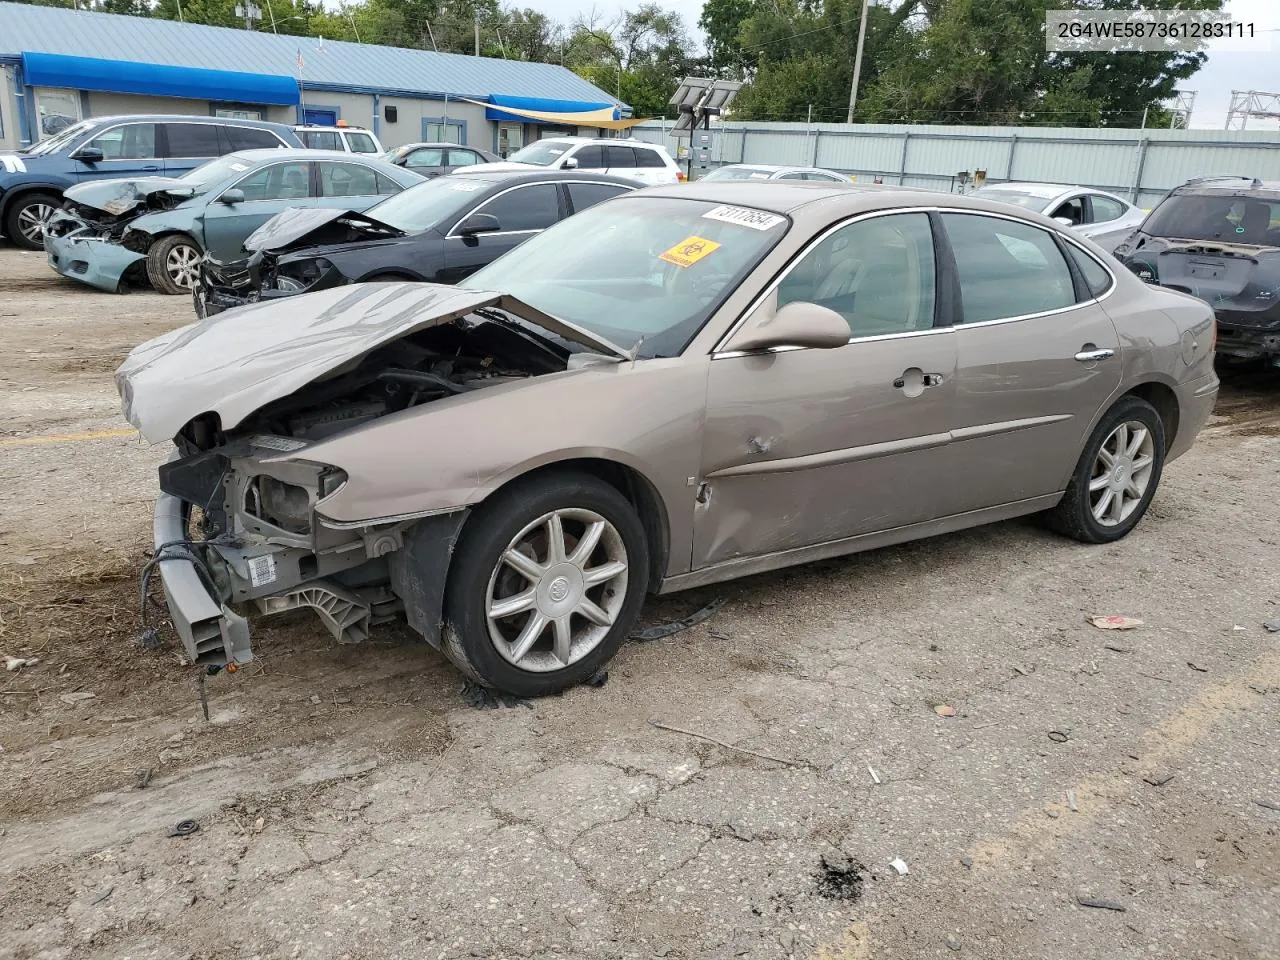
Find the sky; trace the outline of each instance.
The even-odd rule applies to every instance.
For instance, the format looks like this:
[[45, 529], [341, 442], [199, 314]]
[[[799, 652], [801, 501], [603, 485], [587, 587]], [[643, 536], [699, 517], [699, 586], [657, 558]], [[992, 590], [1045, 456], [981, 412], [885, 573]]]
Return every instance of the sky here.
[[[1183, 89], [1197, 91], [1191, 127], [1223, 129], [1232, 90], [1280, 91], [1280, 0], [1227, 0], [1225, 9], [1236, 22], [1254, 23], [1259, 30], [1271, 30], [1262, 42], [1270, 44], [1271, 50], [1221, 49], [1224, 44], [1210, 44], [1208, 60], [1198, 73], [1183, 83]], [[518, 6], [531, 6], [562, 22], [568, 23], [580, 15], [589, 16], [593, 10], [605, 21], [617, 16], [619, 11], [637, 6], [643, 1], [625, 2], [621, 0], [580, 0], [511, 0]], [[702, 0], [657, 0], [662, 7], [681, 13], [692, 36], [700, 38], [697, 22], [702, 8]], [[1280, 129], [1280, 122], [1250, 121], [1249, 129]]]

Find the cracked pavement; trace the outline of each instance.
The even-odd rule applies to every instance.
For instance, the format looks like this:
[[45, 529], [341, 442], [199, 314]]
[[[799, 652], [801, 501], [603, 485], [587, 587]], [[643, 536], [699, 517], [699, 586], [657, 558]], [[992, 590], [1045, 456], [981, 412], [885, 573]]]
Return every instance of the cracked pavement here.
[[[473, 709], [444, 659], [397, 627], [380, 627], [365, 645], [338, 648], [307, 616], [288, 617], [259, 634], [260, 665], [207, 682], [213, 722], [206, 723], [172, 645], [153, 654], [132, 646], [137, 584], [127, 577], [76, 588], [105, 611], [99, 636], [59, 631], [17, 603], [0, 611], [0, 651], [38, 650], [42, 664], [0, 678], [0, 959], [35, 960], [214, 958], [786, 958], [975, 957], [1062, 960], [1127, 956], [1273, 959], [1280, 948], [1280, 638], [1260, 625], [1280, 617], [1276, 484], [1280, 383], [1239, 387], [1192, 453], [1169, 467], [1148, 519], [1123, 543], [1082, 548], [1027, 522], [1008, 523], [648, 602], [645, 622], [675, 619], [723, 596], [714, 618], [680, 635], [623, 648], [605, 685], [513, 708]], [[123, 437], [0, 448], [5, 584], [22, 584], [87, 549], [137, 558], [157, 453]], [[24, 304], [0, 308], [21, 354], [0, 369], [0, 407], [18, 395], [43, 433], [116, 427], [109, 371], [51, 374], [43, 358], [87, 353], [184, 319], [187, 302], [139, 293], [124, 299], [42, 279], [43, 261], [0, 248], [0, 275], [25, 277]], [[822, 864], [864, 864], [860, 897], [834, 900], [819, 893]], [[1099, 631], [1084, 619], [1105, 612], [1142, 618], [1136, 631]], [[107, 310], [119, 318], [108, 336], [77, 317]], [[199, 832], [170, 838], [168, 828], [190, 816]], [[13, 632], [24, 623], [45, 623], [47, 637]], [[1125, 911], [1082, 907], [1080, 898], [1111, 901]], [[63, 701], [63, 690], [94, 692], [94, 699]], [[105, 469], [100, 498], [82, 495]]]

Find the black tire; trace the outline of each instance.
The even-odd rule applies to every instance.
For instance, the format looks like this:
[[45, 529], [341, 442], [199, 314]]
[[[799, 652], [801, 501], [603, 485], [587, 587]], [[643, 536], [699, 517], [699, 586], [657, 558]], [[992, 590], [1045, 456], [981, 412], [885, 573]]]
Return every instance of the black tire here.
[[[1046, 522], [1055, 531], [1084, 543], [1097, 544], [1113, 542], [1125, 537], [1144, 516], [1159, 485], [1166, 453], [1166, 440], [1163, 422], [1154, 408], [1143, 399], [1130, 395], [1122, 398], [1101, 418], [1086, 444], [1064, 495], [1059, 504], [1045, 515]], [[1149, 431], [1152, 442], [1150, 474], [1141, 498], [1125, 518], [1111, 524], [1104, 524], [1095, 517], [1089, 488], [1102, 447], [1119, 427], [1129, 422], [1141, 423]]]
[[[146, 270], [148, 279], [155, 291], [170, 295], [190, 295], [198, 278], [198, 259], [203, 254], [198, 244], [190, 237], [184, 234], [172, 234], [160, 238], [152, 243], [148, 251], [146, 262]], [[168, 264], [169, 257], [181, 248], [186, 248], [193, 252], [197, 263], [189, 285], [184, 285], [178, 282], [171, 276]]]
[[43, 250], [42, 235], [31, 240], [23, 231], [29, 226], [29, 210], [43, 206], [56, 210], [62, 205], [62, 198], [55, 193], [41, 192], [32, 192], [21, 196], [11, 204], [5, 216], [4, 231], [8, 240], [20, 249], [29, 250]]
[[[584, 682], [612, 658], [632, 630], [646, 594], [649, 564], [648, 547], [643, 527], [632, 505], [613, 487], [589, 475], [569, 471], [544, 474], [503, 490], [477, 508], [465, 525], [449, 571], [444, 608], [443, 652], [464, 674], [479, 683], [522, 698], [550, 695]], [[491, 636], [486, 609], [490, 578], [508, 573], [500, 558], [525, 527], [554, 510], [587, 510], [607, 520], [619, 537], [628, 570], [625, 590], [610, 592], [608, 602], [618, 604], [611, 626], [595, 646], [565, 667], [540, 671], [523, 669], [502, 656]], [[537, 646], [550, 643], [555, 633], [552, 623]]]

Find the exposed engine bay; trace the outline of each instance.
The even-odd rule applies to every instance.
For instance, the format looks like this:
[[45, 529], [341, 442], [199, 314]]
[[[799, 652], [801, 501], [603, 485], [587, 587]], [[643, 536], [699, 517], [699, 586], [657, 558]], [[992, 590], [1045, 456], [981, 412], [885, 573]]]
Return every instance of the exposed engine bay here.
[[[339, 642], [362, 640], [371, 622], [403, 613], [430, 641], [438, 633], [421, 588], [408, 586], [403, 554], [413, 522], [390, 523], [356, 530], [332, 528], [316, 521], [315, 505], [347, 481], [342, 471], [303, 459], [277, 463], [262, 462], [286, 453], [302, 453], [306, 446], [388, 415], [465, 393], [565, 369], [570, 351], [499, 311], [483, 308], [473, 315], [396, 340], [261, 408], [229, 432], [223, 432], [214, 414], [191, 420], [175, 438], [180, 456], [160, 468], [161, 490], [184, 505], [184, 555], [198, 558], [202, 578], [231, 613], [224, 621], [235, 624], [234, 606], [251, 601], [260, 614], [311, 606]], [[225, 628], [206, 651], [194, 636], [189, 650], [194, 660], [244, 659], [248, 650], [247, 628], [238, 645], [227, 646]], [[463, 515], [438, 520], [460, 524]], [[411, 597], [410, 610], [401, 598]]]

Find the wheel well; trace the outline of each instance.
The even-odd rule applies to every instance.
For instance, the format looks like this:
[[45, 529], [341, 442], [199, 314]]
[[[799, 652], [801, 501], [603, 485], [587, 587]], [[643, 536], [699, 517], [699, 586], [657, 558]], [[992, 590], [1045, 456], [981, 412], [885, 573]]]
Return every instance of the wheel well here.
[[16, 201], [32, 194], [44, 194], [52, 196], [61, 201], [62, 197], [62, 189], [51, 186], [32, 185], [27, 187], [19, 187], [5, 193], [0, 204], [0, 217], [6, 217]]
[[1160, 417], [1164, 427], [1166, 448], [1173, 446], [1179, 424], [1179, 408], [1176, 395], [1172, 389], [1163, 383], [1149, 382], [1137, 386], [1128, 391], [1126, 395], [1136, 396], [1151, 404]]
[[649, 591], [656, 590], [665, 574], [670, 546], [669, 527], [666, 509], [661, 497], [650, 481], [637, 471], [621, 463], [600, 458], [577, 458], [546, 465], [520, 475], [507, 482], [502, 489], [514, 483], [523, 482], [531, 478], [559, 472], [574, 471], [588, 474], [614, 487], [634, 506], [645, 532], [650, 554]]

